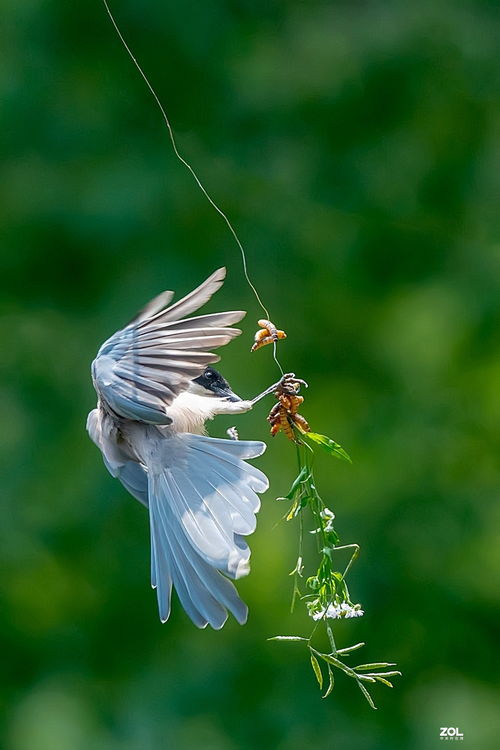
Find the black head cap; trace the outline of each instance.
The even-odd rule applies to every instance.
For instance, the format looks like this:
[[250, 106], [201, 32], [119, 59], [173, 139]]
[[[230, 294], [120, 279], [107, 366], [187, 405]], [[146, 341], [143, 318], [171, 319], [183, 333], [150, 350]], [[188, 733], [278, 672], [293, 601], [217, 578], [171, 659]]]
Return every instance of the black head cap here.
[[231, 401], [239, 401], [241, 400], [232, 390], [229, 384], [226, 380], [217, 370], [212, 367], [206, 367], [203, 373], [198, 377], [193, 379], [193, 382], [197, 384], [206, 391], [208, 391], [207, 395], [213, 395], [219, 397], [226, 398]]

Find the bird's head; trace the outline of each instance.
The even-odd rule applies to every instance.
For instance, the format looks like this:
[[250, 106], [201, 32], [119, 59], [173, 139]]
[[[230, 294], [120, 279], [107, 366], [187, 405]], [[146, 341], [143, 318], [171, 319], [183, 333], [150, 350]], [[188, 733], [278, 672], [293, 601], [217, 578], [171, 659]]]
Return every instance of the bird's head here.
[[241, 398], [233, 392], [227, 380], [213, 367], [206, 367], [202, 375], [192, 380], [190, 386], [190, 391], [204, 396], [211, 397], [225, 398], [230, 401], [234, 402], [241, 401]]

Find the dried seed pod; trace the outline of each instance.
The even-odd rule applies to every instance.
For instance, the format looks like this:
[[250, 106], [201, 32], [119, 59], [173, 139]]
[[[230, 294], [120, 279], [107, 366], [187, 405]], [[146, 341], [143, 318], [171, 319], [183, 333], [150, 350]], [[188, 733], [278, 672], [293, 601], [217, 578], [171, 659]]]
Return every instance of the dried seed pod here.
[[305, 399], [297, 393], [302, 385], [308, 386], [306, 382], [295, 377], [294, 373], [287, 373], [281, 380], [275, 391], [275, 395], [278, 401], [272, 408], [267, 418], [271, 425], [271, 433], [274, 437], [280, 430], [293, 442], [299, 442], [296, 437], [294, 426], [304, 433], [311, 430], [305, 418], [298, 414], [298, 409]]
[[270, 335], [267, 329], [260, 329], [255, 333], [254, 340], [257, 343], [261, 341]]
[[267, 335], [263, 330], [264, 336], [259, 339], [259, 340], [255, 342], [251, 348], [251, 352], [253, 352], [271, 343], [273, 343], [274, 339], [269, 335]]
[[303, 403], [304, 399], [304, 398], [298, 395], [294, 395], [292, 396], [288, 396], [288, 398], [290, 402], [290, 408], [292, 412], [292, 413], [296, 413], [299, 406]]
[[257, 331], [254, 338], [254, 343], [250, 350], [253, 352], [264, 346], [282, 339], [286, 338], [285, 332], [277, 329], [275, 325], [270, 321], [264, 319], [260, 319], [257, 324], [261, 327], [261, 330]]
[[284, 433], [290, 440], [295, 441], [294, 433], [293, 432], [293, 428], [289, 420], [288, 411], [282, 407], [280, 411], [280, 424], [281, 428]]
[[277, 330], [276, 326], [270, 321], [263, 319], [258, 320], [258, 325], [264, 329], [268, 331], [268, 335], [272, 336], [274, 340], [278, 340]]
[[277, 417], [278, 416], [281, 405], [279, 402], [273, 406], [267, 418], [270, 421]]
[[278, 422], [277, 422], [271, 426], [271, 436], [273, 436], [273, 437], [280, 431], [281, 427], [280, 423]]
[[310, 430], [309, 424], [303, 416], [297, 413], [295, 413], [292, 417], [295, 423], [301, 431], [305, 432], [309, 432]]

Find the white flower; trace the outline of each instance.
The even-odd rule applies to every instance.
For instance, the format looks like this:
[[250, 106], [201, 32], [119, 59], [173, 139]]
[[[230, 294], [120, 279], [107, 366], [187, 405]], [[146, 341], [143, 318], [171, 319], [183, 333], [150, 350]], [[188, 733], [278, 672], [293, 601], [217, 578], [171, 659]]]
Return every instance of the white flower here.
[[318, 611], [314, 611], [310, 614], [315, 621], [322, 619], [324, 617], [331, 619], [352, 618], [362, 616], [364, 612], [359, 604], [351, 605], [343, 601], [341, 604], [330, 604], [326, 609], [324, 608]]
[[340, 615], [341, 617], [350, 618], [362, 616], [364, 612], [359, 604], [353, 606], [344, 602], [340, 606], [341, 613]]
[[335, 515], [329, 508], [325, 507], [320, 513], [321, 518], [325, 520], [333, 520], [335, 517]]
[[310, 611], [311, 616], [313, 620], [317, 621], [323, 618], [325, 614], [325, 609], [321, 609], [323, 610], [315, 611]]

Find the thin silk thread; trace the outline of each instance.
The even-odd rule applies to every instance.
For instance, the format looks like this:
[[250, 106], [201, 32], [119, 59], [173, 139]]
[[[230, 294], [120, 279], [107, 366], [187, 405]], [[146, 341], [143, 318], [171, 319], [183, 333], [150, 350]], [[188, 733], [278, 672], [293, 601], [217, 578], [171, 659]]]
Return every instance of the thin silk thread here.
[[[191, 164], [182, 156], [178, 149], [177, 144], [171, 124], [166, 112], [156, 92], [126, 41], [109, 7], [107, 0], [102, 0], [108, 16], [121, 42], [154, 99], [160, 111], [168, 131], [171, 144], [176, 158], [188, 169], [202, 193], [225, 222], [235, 241], [240, 251], [245, 279], [253, 292], [258, 303], [269, 320], [270, 315], [250, 277], [248, 272], [246, 254], [242, 244], [231, 222], [226, 214], [217, 204], [205, 188]], [[282, 375], [283, 370], [277, 356], [276, 342], [273, 342], [273, 357]]]

